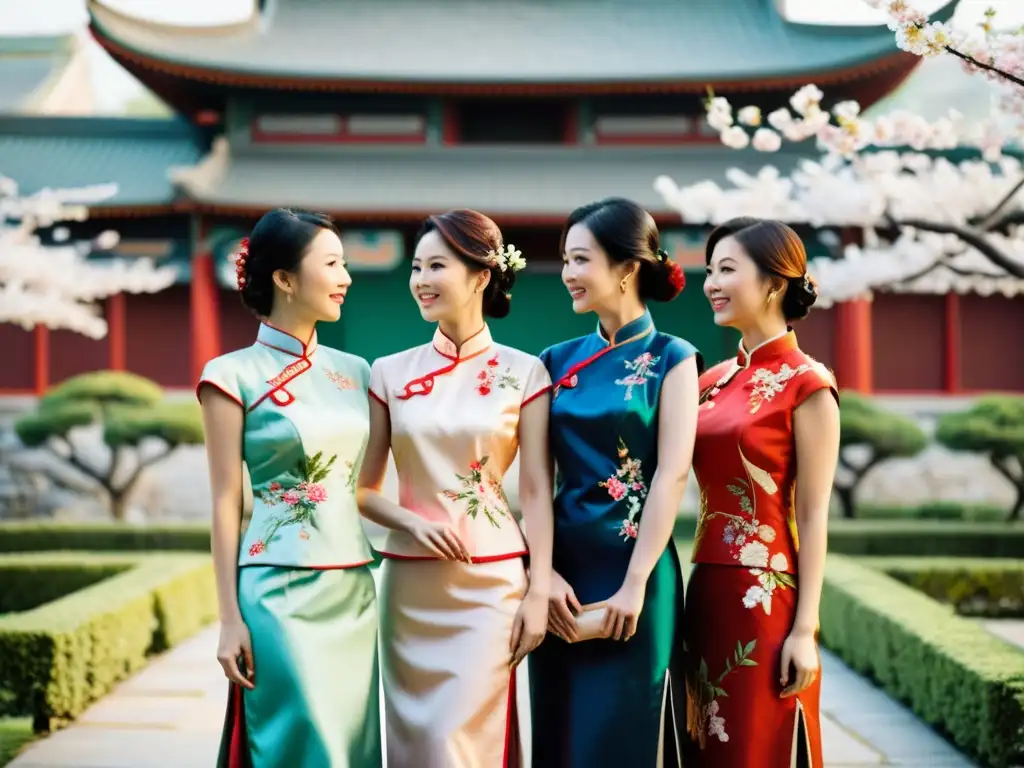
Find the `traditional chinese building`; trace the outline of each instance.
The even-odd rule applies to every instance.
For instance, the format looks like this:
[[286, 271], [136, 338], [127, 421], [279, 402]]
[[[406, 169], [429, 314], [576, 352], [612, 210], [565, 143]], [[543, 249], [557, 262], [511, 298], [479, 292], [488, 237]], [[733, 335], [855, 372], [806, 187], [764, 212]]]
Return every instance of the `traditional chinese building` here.
[[[366, 0], [269, 0], [255, 3], [248, 19], [218, 28], [188, 29], [139, 20], [90, 0], [91, 32], [109, 54], [177, 112], [177, 120], [0, 118], [0, 172], [13, 177], [29, 192], [42, 187], [117, 181], [119, 194], [94, 210], [84, 233], [113, 228], [121, 233], [120, 255], [155, 258], [179, 265], [179, 284], [155, 296], [116, 296], [105, 304], [111, 333], [100, 343], [63, 333], [0, 327], [0, 342], [26, 364], [0, 374], [0, 391], [36, 391], [79, 370], [106, 367], [131, 369], [172, 387], [189, 387], [208, 358], [251, 342], [255, 323], [234, 296], [232, 250], [263, 211], [284, 204], [330, 212], [339, 222], [356, 279], [341, 321], [321, 330], [322, 341], [373, 359], [426, 337], [407, 287], [413, 235], [426, 214], [466, 205], [489, 213], [531, 264], [518, 278], [512, 314], [492, 327], [501, 341], [532, 351], [592, 328], [592, 318], [574, 316], [559, 277], [558, 233], [567, 213], [578, 205], [610, 194], [633, 198], [655, 214], [670, 252], [687, 267], [691, 284], [681, 300], [654, 310], [661, 329], [688, 337], [712, 360], [731, 354], [735, 338], [714, 326], [701, 292], [703, 230], [681, 223], [652, 187], [655, 177], [668, 173], [681, 184], [723, 178], [728, 167], [759, 169], [765, 156], [723, 148], [701, 118], [707, 86], [772, 110], [808, 81], [818, 84], [830, 97], [874, 104], [907, 78], [920, 59], [899, 52], [887, 27], [817, 27], [787, 23], [770, 0], [721, 0], [719, 4], [666, 3], [659, 0], [575, 0], [546, 4], [516, 0], [459, 0], [438, 4]], [[1024, 369], [1005, 372], [977, 364], [979, 352], [960, 343], [1005, 310], [992, 298], [881, 295], [872, 303], [855, 302], [814, 313], [800, 331], [805, 346], [837, 371], [843, 385], [867, 389], [950, 393], [983, 388], [1024, 389]], [[785, 173], [813, 149], [789, 146], [769, 159]], [[915, 330], [915, 349], [910, 351], [893, 327]], [[824, 248], [811, 230], [806, 232], [812, 250]]]

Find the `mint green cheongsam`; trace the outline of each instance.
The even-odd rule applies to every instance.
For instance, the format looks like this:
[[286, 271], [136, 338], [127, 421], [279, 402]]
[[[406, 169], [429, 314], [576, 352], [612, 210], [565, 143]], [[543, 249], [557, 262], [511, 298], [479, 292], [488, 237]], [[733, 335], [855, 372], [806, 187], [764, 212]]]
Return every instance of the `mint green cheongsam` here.
[[242, 615], [252, 637], [256, 687], [251, 692], [232, 685], [218, 766], [224, 768], [378, 768], [382, 763], [378, 689], [377, 614], [374, 584], [369, 566], [374, 556], [364, 534], [355, 499], [355, 486], [369, 434], [368, 384], [369, 365], [359, 357], [317, 345], [315, 332], [307, 343], [262, 323], [256, 344], [209, 361], [196, 390], [201, 398], [205, 384], [222, 392], [244, 409], [243, 456], [253, 489], [254, 509], [239, 551], [238, 598]]

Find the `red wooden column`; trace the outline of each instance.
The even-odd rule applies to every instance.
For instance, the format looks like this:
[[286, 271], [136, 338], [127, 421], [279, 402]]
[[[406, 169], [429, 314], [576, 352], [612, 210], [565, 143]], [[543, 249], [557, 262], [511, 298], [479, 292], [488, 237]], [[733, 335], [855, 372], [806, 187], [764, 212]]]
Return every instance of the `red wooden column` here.
[[120, 371], [126, 370], [126, 298], [124, 292], [108, 297], [106, 309], [108, 329], [109, 359], [109, 366], [111, 370]]
[[190, 292], [191, 358], [192, 379], [197, 383], [206, 362], [220, 354], [221, 346], [218, 299], [218, 291], [213, 256], [206, 244], [205, 227], [200, 226], [199, 249], [192, 257]]
[[868, 299], [857, 299], [836, 304], [835, 347], [836, 375], [840, 389], [852, 390], [864, 394], [869, 394], [873, 389], [872, 306]]
[[49, 329], [42, 325], [36, 325], [34, 331], [34, 349], [35, 359], [34, 390], [37, 395], [42, 395], [49, 386], [49, 356], [50, 352], [49, 337]]
[[961, 306], [958, 294], [951, 292], [945, 295], [945, 343], [944, 366], [944, 388], [947, 393], [954, 394], [962, 391], [961, 356], [962, 335], [961, 314]]

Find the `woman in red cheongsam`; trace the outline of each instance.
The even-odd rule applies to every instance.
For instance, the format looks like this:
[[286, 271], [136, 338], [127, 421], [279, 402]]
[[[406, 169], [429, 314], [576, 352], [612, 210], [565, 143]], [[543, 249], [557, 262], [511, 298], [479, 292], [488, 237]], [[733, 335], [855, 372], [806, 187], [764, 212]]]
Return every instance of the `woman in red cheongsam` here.
[[838, 396], [831, 372], [801, 351], [789, 322], [805, 317], [817, 297], [801, 240], [790, 228], [779, 222], [737, 217], [713, 230], [706, 247], [707, 276], [704, 288], [718, 325], [734, 327], [743, 334], [737, 355], [702, 374], [694, 469], [699, 483], [701, 505], [686, 600], [688, 727], [693, 743], [687, 768], [822, 768], [819, 705], [818, 613], [826, 551], [826, 521], [839, 444]]

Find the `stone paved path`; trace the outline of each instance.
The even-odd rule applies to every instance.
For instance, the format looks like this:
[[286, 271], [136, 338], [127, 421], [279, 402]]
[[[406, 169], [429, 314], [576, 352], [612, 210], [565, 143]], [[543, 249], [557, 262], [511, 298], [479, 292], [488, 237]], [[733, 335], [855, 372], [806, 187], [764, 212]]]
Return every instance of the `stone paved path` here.
[[[218, 628], [212, 627], [163, 656], [88, 710], [76, 723], [30, 746], [9, 767], [13, 768], [213, 768], [222, 722], [226, 684], [214, 659]], [[880, 765], [925, 766], [929, 768], [969, 768], [973, 765], [904, 709], [829, 654], [823, 652], [823, 737], [827, 768], [849, 768]]]

